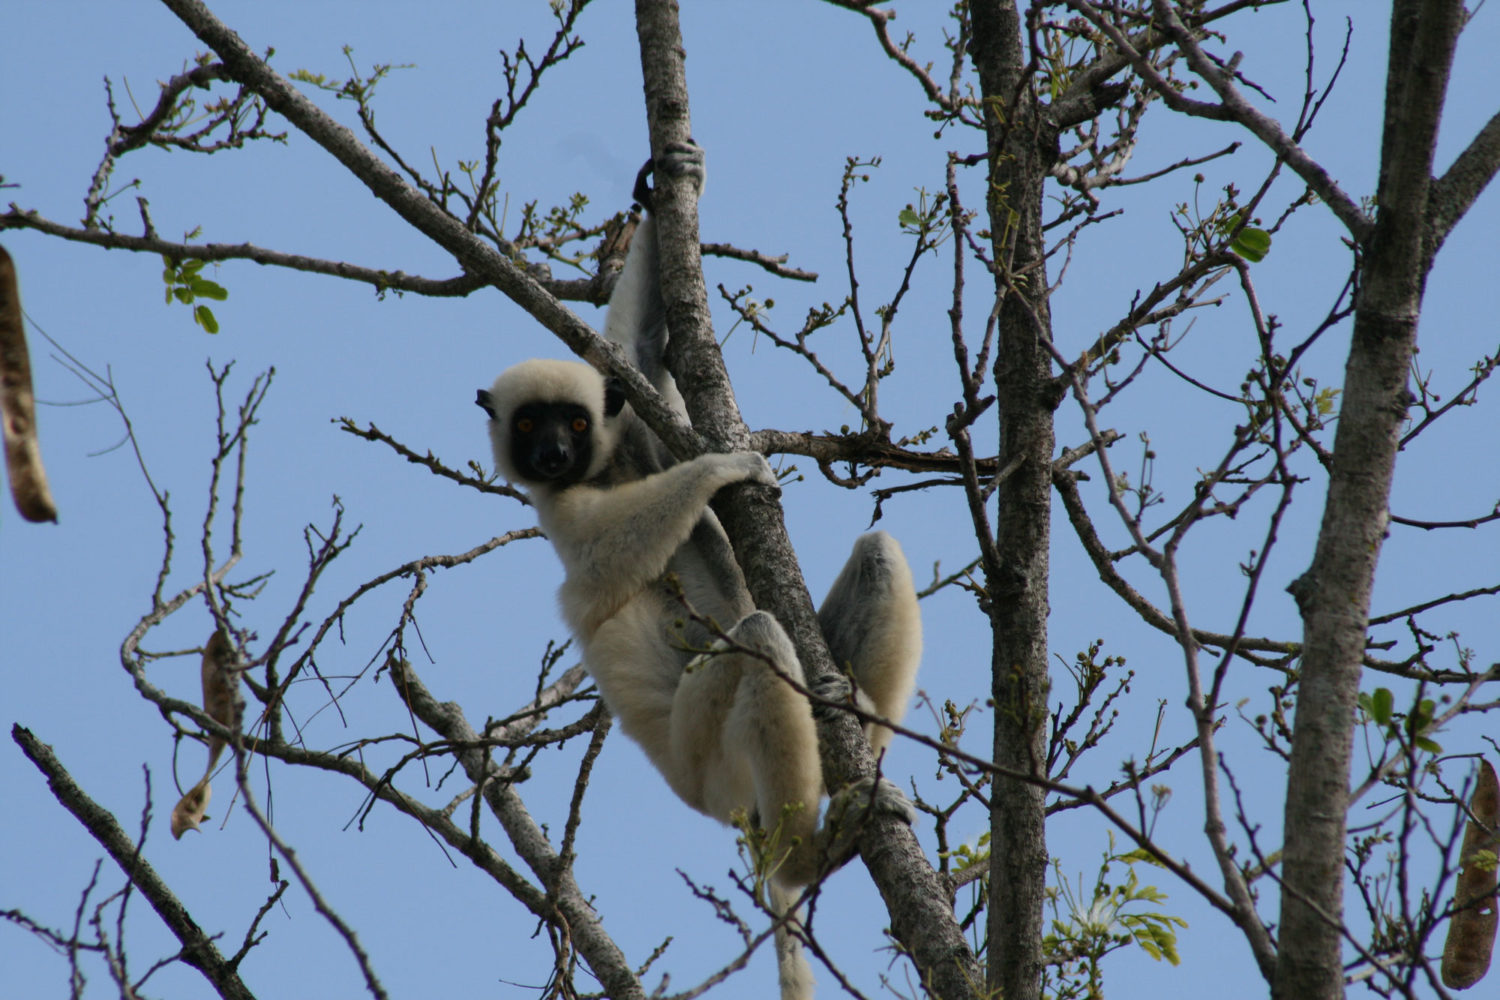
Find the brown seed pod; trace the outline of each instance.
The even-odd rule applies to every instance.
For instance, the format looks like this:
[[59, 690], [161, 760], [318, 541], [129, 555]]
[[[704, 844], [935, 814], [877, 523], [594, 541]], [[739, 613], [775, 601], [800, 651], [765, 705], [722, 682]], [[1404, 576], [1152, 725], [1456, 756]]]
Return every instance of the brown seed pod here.
[[[239, 694], [240, 679], [236, 650], [228, 635], [221, 629], [216, 629], [206, 643], [201, 659], [201, 675], [203, 707], [214, 720], [232, 729], [237, 729], [241, 719], [242, 705]], [[197, 830], [207, 817], [206, 812], [212, 792], [209, 782], [215, 766], [226, 744], [217, 736], [210, 738], [207, 764], [202, 778], [185, 794], [172, 811], [170, 825], [172, 836], [179, 839], [186, 830]]]
[[1470, 802], [1471, 818], [1466, 827], [1454, 897], [1454, 908], [1443, 953], [1441, 972], [1443, 983], [1451, 989], [1468, 989], [1480, 981], [1489, 969], [1497, 930], [1497, 885], [1496, 856], [1500, 849], [1500, 783], [1489, 761], [1482, 761], [1476, 787]]
[[3, 433], [5, 458], [13, 499], [22, 518], [34, 522], [57, 521], [57, 511], [50, 493], [42, 461], [36, 430], [34, 397], [15, 267], [10, 255], [0, 246], [0, 429]]

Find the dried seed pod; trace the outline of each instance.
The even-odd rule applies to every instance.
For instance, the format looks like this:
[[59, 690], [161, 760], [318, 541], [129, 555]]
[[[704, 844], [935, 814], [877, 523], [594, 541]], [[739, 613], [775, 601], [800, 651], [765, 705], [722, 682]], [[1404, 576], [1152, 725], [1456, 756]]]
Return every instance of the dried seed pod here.
[[178, 840], [186, 830], [198, 830], [201, 824], [207, 817], [206, 811], [211, 795], [211, 788], [206, 775], [187, 792], [174, 808], [170, 817], [170, 831], [173, 838]]
[[[204, 649], [201, 665], [202, 698], [205, 711], [216, 721], [231, 729], [238, 728], [242, 709], [239, 693], [240, 676], [237, 668], [235, 647], [222, 629], [213, 632]], [[219, 737], [210, 737], [207, 765], [202, 778], [185, 794], [172, 811], [170, 822], [172, 836], [178, 839], [187, 829], [197, 830], [206, 816], [206, 809], [211, 797], [210, 776], [226, 744]]]
[[[206, 644], [202, 658], [201, 676], [203, 707], [214, 720], [231, 729], [237, 728], [240, 715], [239, 683], [241, 678], [237, 669], [235, 649], [224, 630], [216, 630]], [[210, 740], [208, 769], [212, 769], [224, 747], [224, 741], [215, 737]]]
[[3, 434], [6, 465], [15, 506], [23, 518], [33, 522], [57, 521], [57, 513], [44, 472], [36, 429], [34, 397], [15, 267], [10, 255], [0, 246], [0, 430]]
[[1454, 897], [1454, 908], [1443, 953], [1441, 972], [1443, 983], [1451, 989], [1468, 989], [1480, 981], [1489, 970], [1497, 929], [1497, 882], [1496, 859], [1500, 849], [1500, 787], [1494, 770], [1488, 761], [1482, 761], [1476, 787], [1470, 802], [1471, 818], [1466, 827]]

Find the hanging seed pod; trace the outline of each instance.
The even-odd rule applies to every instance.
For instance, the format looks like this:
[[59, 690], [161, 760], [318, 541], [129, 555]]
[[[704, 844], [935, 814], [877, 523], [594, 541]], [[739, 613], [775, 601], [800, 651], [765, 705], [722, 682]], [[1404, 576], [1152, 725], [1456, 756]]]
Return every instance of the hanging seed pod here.
[[3, 434], [6, 465], [13, 499], [22, 518], [34, 522], [57, 522], [57, 513], [44, 472], [36, 429], [34, 397], [15, 267], [10, 255], [0, 246], [0, 430]]
[[[201, 663], [203, 708], [214, 720], [232, 729], [237, 729], [241, 720], [242, 706], [239, 695], [240, 676], [237, 667], [235, 647], [224, 630], [215, 630], [205, 645]], [[206, 810], [211, 798], [210, 777], [226, 743], [217, 736], [210, 738], [207, 764], [202, 778], [185, 794], [172, 811], [170, 825], [172, 836], [178, 839], [188, 830], [197, 830], [207, 817]]]
[[1476, 787], [1470, 802], [1471, 817], [1466, 827], [1454, 897], [1454, 913], [1451, 919], [1442, 959], [1441, 974], [1444, 984], [1453, 989], [1467, 989], [1479, 982], [1489, 970], [1497, 928], [1497, 855], [1500, 851], [1500, 788], [1495, 771], [1488, 761], [1482, 761]]

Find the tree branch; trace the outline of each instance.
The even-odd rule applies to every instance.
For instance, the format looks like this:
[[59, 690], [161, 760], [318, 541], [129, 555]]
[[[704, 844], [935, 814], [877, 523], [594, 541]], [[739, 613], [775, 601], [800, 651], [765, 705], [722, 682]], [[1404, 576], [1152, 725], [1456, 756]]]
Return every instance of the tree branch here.
[[[712, 330], [698, 252], [696, 203], [688, 190], [667, 180], [658, 191], [655, 207], [660, 236], [662, 283], [669, 329], [668, 364], [682, 390], [694, 426], [719, 448], [745, 448], [749, 442]], [[948, 1000], [974, 996], [983, 981], [939, 881], [910, 828], [897, 816], [875, 811], [863, 828], [859, 848], [891, 916], [893, 935], [912, 956], [930, 990]], [[722, 490], [715, 504], [757, 606], [772, 613], [789, 633], [810, 685], [836, 676], [775, 497], [766, 487], [743, 485]], [[665, 0], [637, 0], [636, 13], [653, 155], [690, 138], [690, 117], [683, 65], [684, 52], [675, 3]], [[834, 790], [875, 773], [875, 763], [860, 726], [844, 713], [820, 714], [818, 729], [825, 783]]]
[[552, 848], [544, 831], [536, 824], [510, 782], [505, 780], [457, 704], [437, 702], [407, 663], [396, 661], [391, 664], [393, 681], [403, 701], [423, 723], [462, 748], [455, 755], [471, 781], [477, 785], [517, 851], [547, 889], [547, 903], [557, 914], [545, 914], [546, 919], [564, 921], [564, 928], [610, 997], [620, 1000], [644, 1000], [645, 993], [622, 952], [604, 930], [595, 911], [574, 880], [570, 866]]
[[1196, 117], [1237, 122], [1250, 131], [1291, 167], [1332, 210], [1356, 240], [1363, 240], [1370, 232], [1371, 220], [1316, 160], [1312, 159], [1275, 121], [1250, 105], [1230, 78], [1203, 52], [1192, 32], [1181, 22], [1168, 0], [1153, 0], [1159, 23], [1186, 56], [1189, 66], [1219, 95], [1221, 104], [1185, 98], [1095, 5], [1084, 0], [1068, 0], [1068, 5], [1106, 35], [1155, 93], [1173, 110]]
[[399, 270], [391, 271], [263, 248], [249, 243], [234, 244], [177, 242], [152, 236], [134, 236], [107, 230], [69, 227], [45, 218], [32, 210], [25, 210], [12, 203], [8, 212], [0, 216], [0, 229], [29, 229], [66, 240], [112, 249], [158, 254], [180, 260], [193, 259], [215, 262], [237, 259], [294, 270], [327, 275], [371, 284], [377, 291], [394, 290], [438, 297], [462, 297], [490, 283], [476, 275], [462, 275], [445, 279], [434, 279], [408, 274]]
[[1279, 956], [1272, 993], [1279, 1000], [1333, 1000], [1345, 994], [1341, 962], [1343, 877], [1354, 723], [1375, 570], [1388, 524], [1389, 500], [1402, 425], [1412, 398], [1407, 386], [1430, 256], [1426, 251], [1432, 161], [1454, 50], [1464, 15], [1460, 0], [1396, 0], [1392, 13], [1377, 217], [1367, 239], [1326, 499], [1315, 552], [1309, 568], [1288, 587], [1301, 613], [1305, 639], [1285, 798], [1284, 829], [1298, 833], [1288, 838], [1284, 857]]
[[1500, 112], [1491, 118], [1441, 177], [1434, 181], [1429, 192], [1427, 216], [1430, 230], [1428, 257], [1434, 257], [1450, 232], [1500, 169]]
[[93, 800], [78, 786], [50, 748], [19, 724], [12, 726], [12, 738], [47, 779], [53, 795], [88, 831], [116, 862], [133, 885], [139, 890], [182, 946], [181, 960], [200, 971], [224, 1000], [254, 1000], [254, 996], [239, 976], [233, 964], [226, 959], [155, 870], [140, 854], [140, 847], [120, 826], [112, 814]]
[[161, 0], [200, 39], [220, 56], [229, 76], [260, 94], [269, 106], [323, 148], [407, 222], [454, 256], [466, 272], [496, 287], [562, 340], [576, 355], [621, 380], [636, 411], [649, 418], [660, 437], [679, 454], [698, 454], [704, 450], [702, 439], [679, 419], [617, 346], [608, 343], [519, 266], [465, 227], [462, 221], [430, 200], [359, 142], [352, 131], [330, 117], [257, 56], [237, 34], [220, 22], [200, 0]]

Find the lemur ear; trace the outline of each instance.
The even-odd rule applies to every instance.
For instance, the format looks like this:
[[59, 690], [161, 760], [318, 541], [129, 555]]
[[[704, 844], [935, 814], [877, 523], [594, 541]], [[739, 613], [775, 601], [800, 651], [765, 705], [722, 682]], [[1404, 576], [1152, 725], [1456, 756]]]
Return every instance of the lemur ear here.
[[612, 377], [605, 379], [604, 415], [608, 417], [614, 417], [619, 415], [626, 401], [622, 385], [619, 379]]
[[495, 418], [495, 412], [492, 397], [488, 390], [481, 389], [477, 391], [476, 404], [486, 411], [491, 419]]

